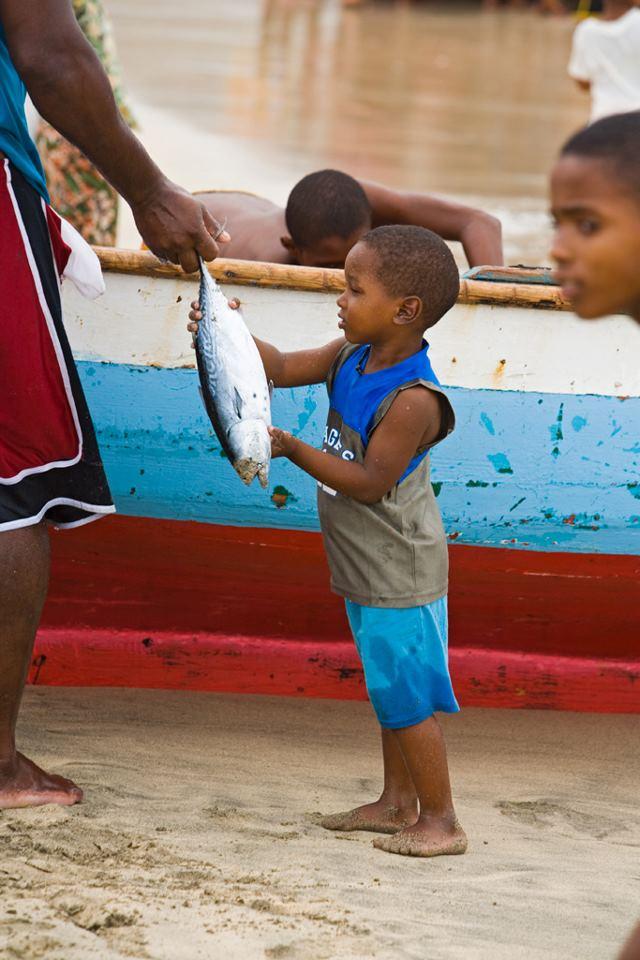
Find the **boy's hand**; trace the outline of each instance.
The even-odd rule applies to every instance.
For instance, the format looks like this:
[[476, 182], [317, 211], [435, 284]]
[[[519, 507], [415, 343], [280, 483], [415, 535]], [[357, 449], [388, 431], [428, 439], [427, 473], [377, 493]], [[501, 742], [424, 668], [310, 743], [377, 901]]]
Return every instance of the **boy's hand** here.
[[296, 441], [292, 434], [277, 427], [268, 427], [271, 440], [271, 454], [272, 458], [283, 457], [289, 457], [293, 450]]
[[[191, 309], [189, 313], [189, 318], [190, 322], [187, 325], [187, 330], [196, 336], [198, 332], [198, 324], [202, 317], [199, 301], [195, 300], [191, 304]], [[238, 309], [240, 306], [240, 302], [238, 298], [233, 298], [227, 302], [232, 309]]]

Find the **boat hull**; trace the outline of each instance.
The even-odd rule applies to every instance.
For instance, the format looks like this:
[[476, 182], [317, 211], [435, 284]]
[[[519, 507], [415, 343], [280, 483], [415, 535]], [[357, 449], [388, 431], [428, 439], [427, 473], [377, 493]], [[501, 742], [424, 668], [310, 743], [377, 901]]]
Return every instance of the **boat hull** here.
[[[74, 532], [55, 534], [52, 586], [37, 642], [30, 681], [63, 685], [108, 685], [362, 699], [366, 696], [360, 665], [349, 632], [342, 601], [328, 591], [328, 572], [319, 533], [228, 526], [115, 516]], [[450, 659], [455, 688], [462, 705], [623, 712], [637, 712], [640, 669], [636, 623], [628, 611], [639, 609], [640, 558], [455, 545], [451, 548]]]
[[[330, 594], [317, 523], [314, 482], [284, 459], [273, 462], [269, 490], [241, 485], [222, 453], [200, 402], [186, 324], [187, 305], [198, 286], [143, 258], [114, 252], [105, 297], [90, 306], [70, 292], [65, 293], [66, 320], [118, 510], [123, 516], [54, 539], [54, 577], [31, 672], [31, 682], [149, 686], [363, 698], [363, 680], [340, 600]], [[638, 330], [622, 317], [587, 326], [565, 311], [556, 289], [465, 281], [459, 304], [432, 333], [433, 362], [454, 401], [458, 430], [433, 453], [432, 476], [450, 544], [451, 663], [461, 703], [640, 712], [640, 548], [640, 373], [636, 364]], [[268, 266], [216, 265], [229, 295], [240, 295], [249, 328], [288, 349], [325, 341], [337, 333], [335, 297], [343, 276], [335, 271], [292, 272]], [[323, 386], [275, 391], [273, 421], [316, 445], [324, 428], [328, 400]]]

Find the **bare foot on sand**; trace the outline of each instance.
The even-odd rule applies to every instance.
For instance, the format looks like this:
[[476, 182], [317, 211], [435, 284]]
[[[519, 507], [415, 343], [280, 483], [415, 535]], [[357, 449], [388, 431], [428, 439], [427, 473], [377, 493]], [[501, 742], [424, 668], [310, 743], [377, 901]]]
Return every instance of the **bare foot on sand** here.
[[467, 848], [467, 837], [457, 820], [452, 821], [448, 819], [436, 819], [432, 818], [419, 818], [417, 822], [403, 829], [392, 837], [372, 841], [375, 847], [384, 851], [401, 855], [420, 857], [430, 857], [442, 855], [455, 855], [465, 853]]
[[83, 798], [83, 791], [71, 781], [63, 777], [47, 773], [23, 755], [17, 752], [14, 763], [0, 768], [0, 809], [21, 808], [48, 804], [71, 805], [81, 802]]
[[390, 804], [386, 801], [379, 800], [373, 803], [364, 805], [349, 811], [334, 814], [323, 817], [320, 821], [320, 825], [326, 829], [336, 831], [355, 831], [359, 830], [390, 834], [395, 834], [417, 821], [418, 817], [417, 804], [401, 807]]

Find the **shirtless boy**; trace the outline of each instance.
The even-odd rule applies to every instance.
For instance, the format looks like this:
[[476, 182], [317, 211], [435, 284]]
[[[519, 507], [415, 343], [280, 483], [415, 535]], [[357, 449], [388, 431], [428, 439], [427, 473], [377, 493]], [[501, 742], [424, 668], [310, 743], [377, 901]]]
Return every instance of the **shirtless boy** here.
[[399, 192], [373, 182], [359, 181], [345, 173], [334, 170], [323, 170], [305, 176], [291, 191], [285, 209], [264, 198], [241, 192], [201, 192], [197, 197], [219, 218], [225, 216], [232, 239], [225, 247], [226, 258], [321, 267], [343, 267], [348, 252], [371, 227], [393, 224], [405, 224], [426, 227], [444, 239], [461, 242], [470, 266], [503, 264], [501, 222], [487, 213], [455, 203], [420, 194]]

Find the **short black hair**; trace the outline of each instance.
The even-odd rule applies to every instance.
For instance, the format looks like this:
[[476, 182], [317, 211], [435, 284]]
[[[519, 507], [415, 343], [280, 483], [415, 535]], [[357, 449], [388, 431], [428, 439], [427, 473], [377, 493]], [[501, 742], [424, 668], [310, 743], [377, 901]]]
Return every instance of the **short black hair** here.
[[289, 195], [285, 213], [287, 228], [296, 246], [302, 249], [311, 247], [316, 243], [330, 236], [339, 236], [345, 239], [352, 235], [357, 229], [370, 226], [372, 211], [366, 194], [359, 182], [347, 174], [336, 170], [326, 169], [309, 174], [296, 184]]
[[380, 226], [365, 234], [361, 242], [376, 253], [378, 261], [377, 277], [391, 296], [417, 296], [423, 301], [422, 321], [425, 329], [433, 325], [453, 307], [459, 294], [460, 284], [459, 272], [453, 255], [441, 237], [426, 228], [407, 225]]
[[626, 113], [612, 115], [601, 119], [575, 133], [562, 147], [561, 156], [572, 155], [600, 160], [610, 164], [624, 183], [640, 197], [640, 110]]

